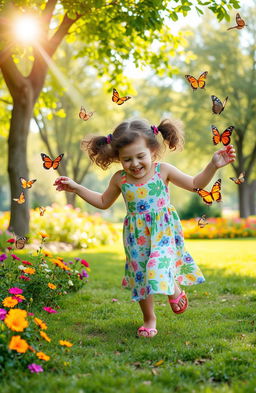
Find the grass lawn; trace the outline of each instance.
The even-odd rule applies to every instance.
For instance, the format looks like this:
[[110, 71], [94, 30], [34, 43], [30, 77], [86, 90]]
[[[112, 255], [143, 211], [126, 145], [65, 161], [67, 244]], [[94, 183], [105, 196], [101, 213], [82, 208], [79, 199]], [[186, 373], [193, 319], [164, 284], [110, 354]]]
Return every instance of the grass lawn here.
[[[47, 353], [52, 356], [53, 370], [36, 375], [15, 371], [1, 383], [1, 393], [19, 392], [76, 393], [108, 393], [112, 392], [131, 393], [199, 392], [210, 393], [256, 393], [256, 272], [255, 241], [249, 239], [239, 240], [192, 240], [186, 242], [187, 247], [201, 268], [206, 278], [206, 283], [185, 288], [188, 294], [190, 307], [183, 315], [175, 315], [170, 309], [166, 297], [159, 295], [155, 296], [159, 335], [152, 339], [136, 338], [136, 330], [142, 323], [138, 304], [130, 302], [130, 291], [121, 289], [120, 284], [124, 269], [124, 255], [121, 245], [91, 250], [82, 255], [90, 262], [92, 270], [88, 284], [80, 292], [64, 297], [60, 313], [49, 315], [48, 333], [57, 343], [59, 339], [69, 340], [75, 344], [71, 349], [67, 349], [61, 363], [54, 362], [54, 352]], [[68, 256], [80, 256], [73, 252]], [[117, 298], [119, 302], [112, 302], [112, 298]]]

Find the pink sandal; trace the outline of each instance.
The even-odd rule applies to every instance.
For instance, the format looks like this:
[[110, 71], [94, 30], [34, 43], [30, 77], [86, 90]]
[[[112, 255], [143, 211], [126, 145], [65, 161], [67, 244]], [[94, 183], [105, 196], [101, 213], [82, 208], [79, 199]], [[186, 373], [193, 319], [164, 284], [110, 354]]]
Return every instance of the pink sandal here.
[[157, 329], [153, 328], [146, 328], [143, 326], [141, 326], [137, 331], [138, 338], [139, 337], [146, 337], [150, 338], [154, 337], [158, 333]]
[[180, 291], [182, 292], [174, 299], [169, 299], [170, 306], [172, 304], [178, 304], [181, 298], [184, 298], [185, 302], [185, 303], [181, 308], [180, 306], [180, 310], [176, 310], [178, 311], [172, 309], [174, 313], [179, 314], [184, 313], [188, 306], [188, 300], [186, 295], [184, 291]]

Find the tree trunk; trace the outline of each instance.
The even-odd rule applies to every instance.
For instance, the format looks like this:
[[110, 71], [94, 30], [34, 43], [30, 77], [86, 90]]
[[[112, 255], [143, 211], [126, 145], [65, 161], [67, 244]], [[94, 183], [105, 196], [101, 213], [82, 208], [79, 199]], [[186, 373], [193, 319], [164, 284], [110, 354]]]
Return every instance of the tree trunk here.
[[[11, 215], [8, 229], [19, 236], [23, 236], [27, 234], [29, 230], [29, 219], [28, 196], [28, 191], [21, 188], [20, 177], [28, 178], [27, 155], [27, 139], [29, 130], [30, 122], [32, 115], [34, 103], [33, 96], [33, 90], [29, 80], [26, 79], [18, 94], [14, 97], [12, 115], [10, 126], [10, 131], [8, 141], [8, 169], [11, 193]], [[24, 192], [26, 200], [24, 204], [19, 204], [12, 198], [18, 198], [22, 191]]]
[[239, 207], [240, 217], [242, 218], [246, 218], [248, 217], [250, 213], [249, 208], [249, 185], [246, 183], [242, 183], [242, 184], [238, 186], [239, 202]]
[[72, 205], [74, 209], [76, 206], [76, 194], [74, 193], [67, 192], [65, 193], [66, 195], [66, 200], [67, 204]]
[[256, 180], [254, 180], [248, 185], [249, 189], [249, 214], [252, 215], [256, 215], [256, 184]]

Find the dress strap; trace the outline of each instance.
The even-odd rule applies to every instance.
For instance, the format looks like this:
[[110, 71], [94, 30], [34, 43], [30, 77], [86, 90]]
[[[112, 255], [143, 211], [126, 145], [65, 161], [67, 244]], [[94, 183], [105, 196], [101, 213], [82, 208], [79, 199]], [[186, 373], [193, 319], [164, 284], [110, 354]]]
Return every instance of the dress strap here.
[[155, 173], [159, 173], [160, 175], [160, 162], [156, 163], [155, 164]]
[[126, 172], [123, 170], [121, 173], [121, 184], [127, 183], [126, 182]]

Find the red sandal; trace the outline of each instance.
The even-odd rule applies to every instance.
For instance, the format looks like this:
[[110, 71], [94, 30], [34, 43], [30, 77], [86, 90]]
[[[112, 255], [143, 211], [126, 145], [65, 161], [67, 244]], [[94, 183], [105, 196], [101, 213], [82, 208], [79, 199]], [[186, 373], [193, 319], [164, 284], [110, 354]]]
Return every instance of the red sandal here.
[[150, 338], [154, 337], [158, 333], [157, 329], [153, 328], [146, 328], [143, 326], [141, 326], [137, 331], [138, 338], [139, 337], [145, 337]]
[[170, 306], [172, 304], [178, 304], [181, 298], [184, 298], [185, 302], [185, 303], [181, 308], [180, 306], [180, 310], [173, 310], [173, 307], [172, 309], [174, 313], [179, 314], [184, 313], [188, 306], [188, 300], [186, 295], [184, 291], [180, 291], [182, 292], [174, 299], [169, 299]]

